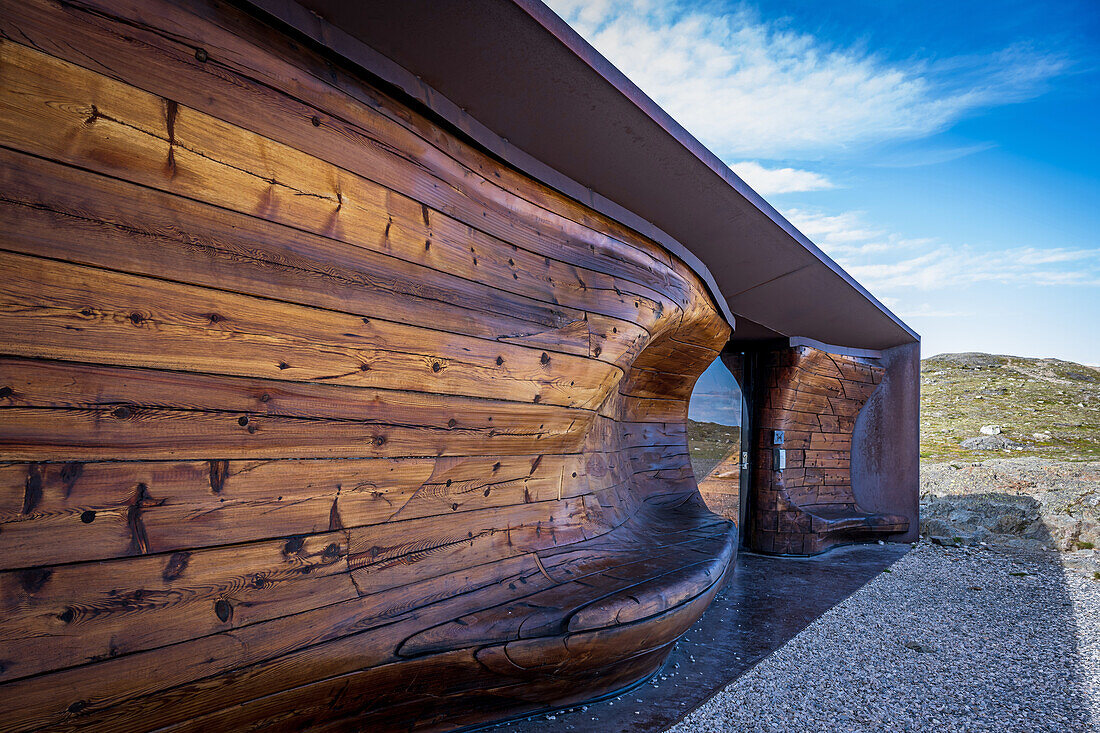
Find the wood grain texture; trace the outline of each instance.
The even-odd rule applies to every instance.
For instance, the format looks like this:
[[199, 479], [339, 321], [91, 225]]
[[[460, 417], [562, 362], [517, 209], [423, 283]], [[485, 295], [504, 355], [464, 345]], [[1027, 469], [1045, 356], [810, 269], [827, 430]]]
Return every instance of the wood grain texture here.
[[[851, 483], [851, 442], [857, 416], [882, 379], [885, 369], [868, 359], [832, 354], [805, 345], [761, 355], [761, 378], [764, 383], [756, 411], [757, 450], [746, 540], [749, 547], [760, 552], [801, 555], [817, 554], [834, 546], [905, 531], [909, 522], [903, 517], [865, 511], [856, 504]], [[779, 448], [786, 450], [786, 469], [775, 471], [772, 450]], [[774, 444], [773, 435], [777, 429], [785, 432], [782, 446]]]
[[0, 720], [5, 730], [399, 730], [456, 728], [574, 703], [623, 688], [653, 672], [718, 591], [733, 566], [736, 530], [703, 506], [688, 462], [685, 418], [693, 382], [723, 348], [730, 332], [697, 276], [660, 246], [497, 162], [423, 115], [243, 12], [214, 0], [0, 1], [0, 611]]

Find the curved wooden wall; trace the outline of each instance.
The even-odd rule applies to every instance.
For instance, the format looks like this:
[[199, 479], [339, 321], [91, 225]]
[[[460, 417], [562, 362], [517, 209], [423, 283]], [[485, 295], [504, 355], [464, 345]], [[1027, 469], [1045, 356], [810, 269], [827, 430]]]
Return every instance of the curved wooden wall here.
[[694, 273], [657, 245], [508, 169], [332, 63], [219, 2], [5, 0], [0, 5], [0, 605], [0, 726], [7, 730], [301, 730], [449, 728], [567, 704], [621, 688], [653, 672], [714, 596], [732, 564], [735, 530], [701, 504], [685, 452], [686, 405], [693, 384], [729, 335]]
[[[852, 435], [860, 410], [878, 387], [885, 370], [873, 360], [829, 353], [806, 345], [761, 354], [760, 375], [764, 394], [758, 397], [756, 456], [746, 540], [749, 547], [760, 552], [801, 555], [817, 554], [834, 546], [907, 531], [909, 522], [905, 517], [865, 511], [857, 505], [852, 489], [851, 468]], [[786, 450], [786, 469], [776, 471], [772, 453], [776, 449]], [[781, 446], [774, 443], [774, 431], [784, 431], [784, 441]]]

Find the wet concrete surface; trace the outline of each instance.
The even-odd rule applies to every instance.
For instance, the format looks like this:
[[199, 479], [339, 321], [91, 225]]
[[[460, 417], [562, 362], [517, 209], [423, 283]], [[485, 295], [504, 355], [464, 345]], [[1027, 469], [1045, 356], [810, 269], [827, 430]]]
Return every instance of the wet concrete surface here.
[[843, 546], [813, 558], [779, 558], [740, 552], [734, 576], [700, 620], [676, 646], [664, 667], [647, 683], [613, 698], [571, 709], [495, 726], [489, 730], [511, 733], [555, 733], [567, 731], [664, 731], [726, 686], [903, 556], [911, 547], [905, 544]]

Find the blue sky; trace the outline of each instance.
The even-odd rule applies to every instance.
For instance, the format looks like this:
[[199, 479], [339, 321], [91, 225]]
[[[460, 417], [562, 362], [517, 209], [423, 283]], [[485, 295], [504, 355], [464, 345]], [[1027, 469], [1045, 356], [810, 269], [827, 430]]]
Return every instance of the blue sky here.
[[682, 3], [639, 0], [548, 0], [555, 11], [806, 234], [922, 335], [924, 355], [969, 350], [1058, 358], [1100, 365], [1100, 30], [1100, 3], [1095, 0], [968, 2], [882, 0]]

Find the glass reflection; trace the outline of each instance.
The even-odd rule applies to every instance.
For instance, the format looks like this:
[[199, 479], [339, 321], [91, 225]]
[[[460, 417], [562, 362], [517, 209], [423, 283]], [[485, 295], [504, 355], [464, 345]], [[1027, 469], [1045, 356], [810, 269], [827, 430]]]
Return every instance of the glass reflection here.
[[711, 510], [735, 522], [739, 522], [740, 492], [742, 393], [733, 375], [720, 358], [714, 361], [700, 377], [695, 386], [689, 403], [688, 422], [688, 444], [691, 463], [701, 494]]

